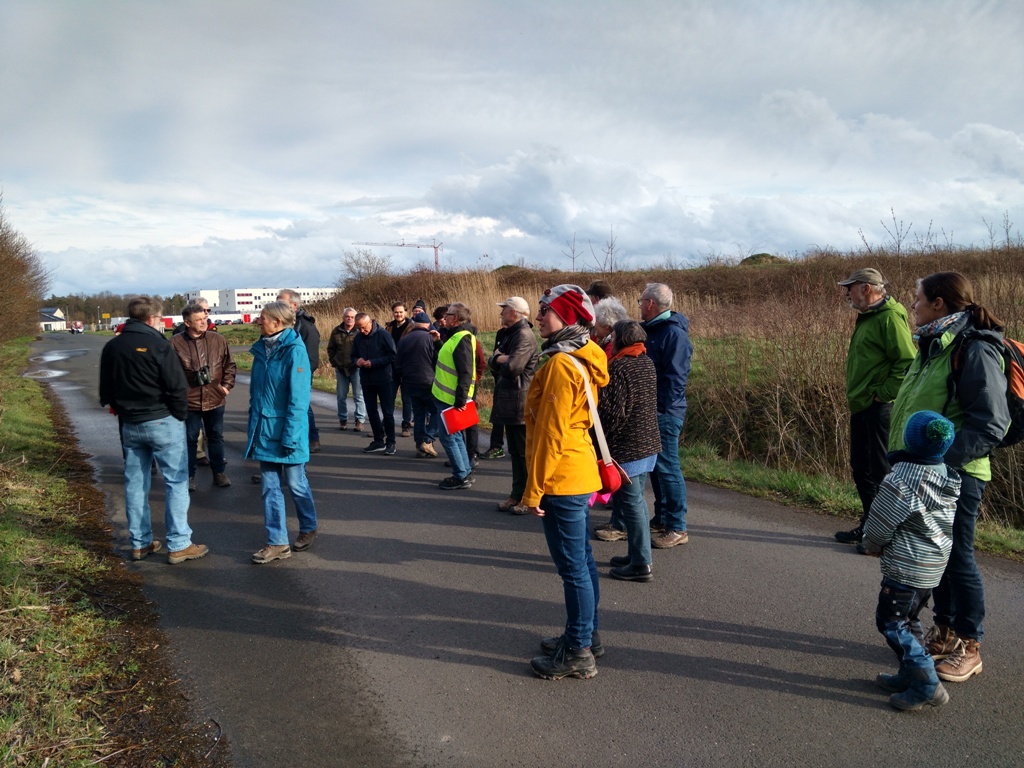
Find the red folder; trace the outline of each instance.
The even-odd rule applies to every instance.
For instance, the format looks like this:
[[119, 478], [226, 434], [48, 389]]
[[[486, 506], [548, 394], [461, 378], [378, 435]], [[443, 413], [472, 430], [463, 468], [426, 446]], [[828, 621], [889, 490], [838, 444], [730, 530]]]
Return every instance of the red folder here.
[[479, 416], [477, 411], [476, 404], [473, 400], [467, 400], [465, 407], [461, 410], [454, 407], [449, 407], [441, 411], [441, 419], [448, 434], [453, 434], [479, 423]]

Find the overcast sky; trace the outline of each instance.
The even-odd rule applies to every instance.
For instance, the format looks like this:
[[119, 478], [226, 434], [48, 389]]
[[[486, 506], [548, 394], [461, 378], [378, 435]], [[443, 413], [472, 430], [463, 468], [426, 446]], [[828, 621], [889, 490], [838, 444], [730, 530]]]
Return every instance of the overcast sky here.
[[[931, 228], [937, 242], [988, 244], [986, 221], [1001, 227], [1004, 214], [1024, 229], [1024, 11], [1019, 0], [646, 1], [562, 0], [315, 1], [143, 0], [4, 0], [0, 5], [0, 188], [8, 221], [32, 242], [52, 270], [54, 293], [174, 293], [199, 288], [333, 285], [341, 274], [341, 254], [360, 241], [443, 243], [442, 268], [527, 264], [570, 267], [566, 242], [573, 238], [590, 263], [588, 241], [600, 252], [612, 230], [624, 265], [700, 263], [710, 255], [799, 254], [814, 246], [845, 249], [886, 243], [891, 211], [920, 238]], [[433, 249], [378, 248], [400, 269], [433, 262]]]

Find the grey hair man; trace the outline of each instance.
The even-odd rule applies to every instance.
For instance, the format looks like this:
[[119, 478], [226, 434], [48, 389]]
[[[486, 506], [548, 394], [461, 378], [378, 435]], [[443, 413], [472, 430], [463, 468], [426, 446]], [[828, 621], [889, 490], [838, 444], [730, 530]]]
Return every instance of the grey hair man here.
[[657, 419], [662, 446], [651, 479], [655, 500], [654, 516], [651, 523], [652, 547], [663, 549], [689, 542], [686, 524], [687, 501], [686, 488], [679, 461], [679, 440], [686, 413], [686, 388], [691, 365], [692, 347], [688, 334], [688, 318], [672, 310], [673, 294], [667, 284], [649, 283], [638, 301], [643, 327], [647, 334], [646, 351], [655, 366], [657, 382]]
[[[293, 289], [282, 289], [277, 296], [277, 300], [289, 304], [295, 313], [295, 322], [294, 327], [305, 345], [309, 359], [311, 382], [312, 386], [312, 376], [319, 366], [320, 352], [320, 334], [315, 325], [315, 318], [307, 314], [301, 307], [301, 295]], [[316, 425], [311, 403], [308, 412], [309, 431], [308, 433], [309, 453], [319, 453], [321, 449], [318, 429]]]
[[352, 355], [353, 342], [358, 334], [355, 324], [356, 309], [351, 306], [343, 309], [342, 322], [332, 330], [327, 349], [328, 359], [336, 371], [336, 393], [337, 411], [340, 429], [343, 431], [348, 429], [348, 412], [347, 401], [349, 389], [351, 388], [354, 404], [355, 431], [360, 432], [367, 417], [361, 384], [359, 370]]
[[856, 544], [859, 552], [866, 554], [862, 539], [870, 508], [880, 484], [890, 469], [887, 452], [891, 409], [907, 369], [916, 355], [905, 308], [887, 293], [885, 280], [877, 269], [866, 268], [856, 270], [847, 279], [838, 282], [851, 308], [858, 313], [847, 355], [847, 398], [850, 411], [850, 463], [853, 479], [862, 503], [862, 515], [856, 528], [835, 533], [835, 539], [841, 543]]

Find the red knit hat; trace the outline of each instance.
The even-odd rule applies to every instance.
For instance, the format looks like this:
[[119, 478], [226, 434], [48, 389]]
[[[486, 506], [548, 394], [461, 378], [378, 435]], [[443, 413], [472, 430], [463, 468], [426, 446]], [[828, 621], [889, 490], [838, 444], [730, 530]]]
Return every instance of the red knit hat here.
[[568, 284], [562, 284], [546, 290], [540, 301], [541, 305], [548, 305], [566, 325], [577, 324], [587, 326], [592, 325], [594, 320], [594, 310], [592, 301], [582, 288], [576, 285]]

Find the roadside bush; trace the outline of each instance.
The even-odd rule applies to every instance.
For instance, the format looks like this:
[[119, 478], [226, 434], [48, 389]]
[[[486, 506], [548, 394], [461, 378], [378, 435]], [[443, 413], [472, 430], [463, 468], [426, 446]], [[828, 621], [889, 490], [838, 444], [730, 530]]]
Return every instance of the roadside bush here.
[[21, 336], [33, 333], [38, 329], [38, 312], [49, 285], [49, 275], [26, 237], [15, 229], [8, 221], [0, 198], [0, 295], [4, 295], [8, 303], [6, 321], [0, 325], [0, 344]]

